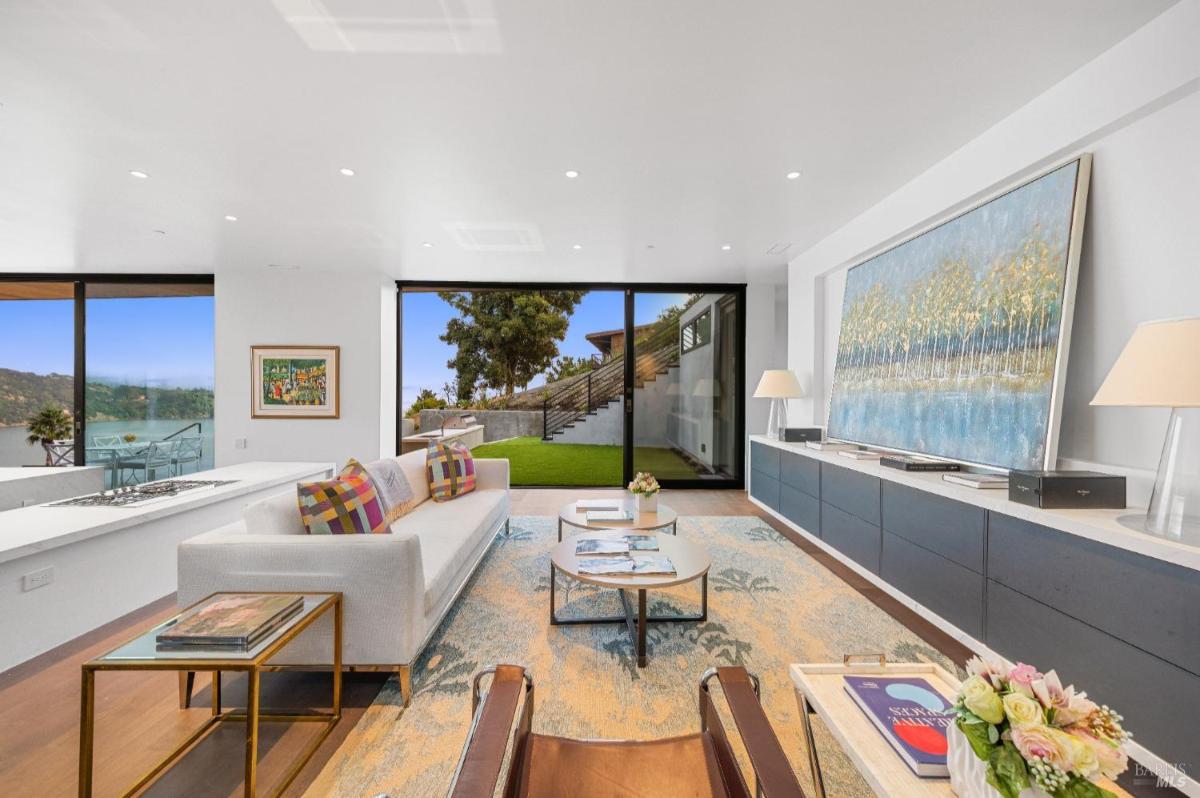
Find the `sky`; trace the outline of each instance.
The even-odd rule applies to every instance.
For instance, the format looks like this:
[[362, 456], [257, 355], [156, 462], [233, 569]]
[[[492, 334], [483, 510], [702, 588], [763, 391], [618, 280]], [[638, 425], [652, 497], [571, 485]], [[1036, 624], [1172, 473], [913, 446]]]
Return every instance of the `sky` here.
[[[199, 297], [129, 298], [99, 298], [87, 300], [87, 361], [88, 379], [163, 387], [214, 387], [214, 297]], [[42, 374], [73, 374], [73, 300], [9, 300], [0, 302], [0, 367]]]
[[[454, 347], [437, 339], [445, 330], [446, 322], [458, 313], [432, 292], [410, 292], [403, 295], [403, 358], [402, 403], [405, 410], [411, 405], [422, 388], [429, 388], [442, 395], [442, 387], [454, 379], [453, 371], [445, 364], [454, 357]], [[622, 291], [592, 291], [585, 294], [570, 319], [565, 340], [559, 344], [560, 355], [589, 357], [600, 352], [584, 337], [589, 333], [620, 328], [624, 326], [624, 296]], [[682, 303], [688, 295], [679, 293], [637, 293], [635, 297], [635, 325], [656, 321], [660, 312], [671, 305]], [[545, 382], [541, 376], [529, 384], [533, 388]]]

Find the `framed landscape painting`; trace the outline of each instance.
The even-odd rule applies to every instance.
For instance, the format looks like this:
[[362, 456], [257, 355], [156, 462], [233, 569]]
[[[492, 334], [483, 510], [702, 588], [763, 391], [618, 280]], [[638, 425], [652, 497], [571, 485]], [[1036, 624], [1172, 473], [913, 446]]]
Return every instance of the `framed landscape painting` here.
[[1084, 155], [1036, 177], [847, 270], [828, 429], [831, 438], [1002, 469], [1053, 469], [1057, 459], [1057, 441], [1091, 157]]
[[252, 418], [339, 418], [339, 364], [340, 348], [336, 346], [252, 346]]

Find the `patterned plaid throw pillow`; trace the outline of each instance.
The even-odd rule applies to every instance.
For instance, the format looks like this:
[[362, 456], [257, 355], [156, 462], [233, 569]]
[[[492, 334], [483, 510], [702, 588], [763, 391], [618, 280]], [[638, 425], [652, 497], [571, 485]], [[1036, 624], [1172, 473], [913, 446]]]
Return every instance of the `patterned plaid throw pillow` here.
[[298, 502], [302, 520], [309, 534], [334, 534], [387, 533], [389, 529], [373, 485], [365, 469], [355, 460], [350, 460], [337, 479], [297, 484]]
[[432, 500], [439, 502], [448, 501], [456, 497], [474, 490], [476, 481], [473, 459], [469, 449], [463, 443], [455, 441], [448, 444], [430, 442], [426, 452], [426, 474]]

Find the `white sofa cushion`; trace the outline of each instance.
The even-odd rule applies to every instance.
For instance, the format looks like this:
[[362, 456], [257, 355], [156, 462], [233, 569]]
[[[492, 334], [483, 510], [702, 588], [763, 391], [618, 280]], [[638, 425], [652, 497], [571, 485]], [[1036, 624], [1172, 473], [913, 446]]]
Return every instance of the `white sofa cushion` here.
[[472, 564], [479, 551], [507, 513], [508, 497], [505, 490], [477, 490], [441, 504], [428, 501], [392, 525], [392, 533], [416, 535], [420, 539], [423, 575], [425, 582], [425, 612], [430, 612], [441, 603], [447, 593], [457, 589], [463, 580], [459, 575]]
[[243, 514], [247, 532], [251, 534], [292, 535], [303, 535], [307, 532], [300, 515], [296, 491], [293, 489], [248, 505]]
[[412, 490], [414, 501], [419, 504], [424, 502], [430, 498], [430, 493], [426, 473], [426, 453], [423, 449], [403, 455], [396, 459], [402, 470]]

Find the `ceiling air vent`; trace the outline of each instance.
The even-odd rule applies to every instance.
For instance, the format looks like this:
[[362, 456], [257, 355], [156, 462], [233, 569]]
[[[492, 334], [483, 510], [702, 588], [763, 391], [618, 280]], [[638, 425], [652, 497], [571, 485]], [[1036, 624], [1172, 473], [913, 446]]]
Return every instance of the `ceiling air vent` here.
[[544, 252], [544, 244], [537, 224], [527, 223], [499, 222], [492, 223], [480, 222], [448, 222], [443, 227], [453, 236], [460, 247], [466, 251], [479, 252]]
[[782, 254], [788, 250], [792, 246], [791, 242], [783, 242], [779, 243], [776, 243], [766, 250], [766, 254], [774, 255], [778, 254]]

